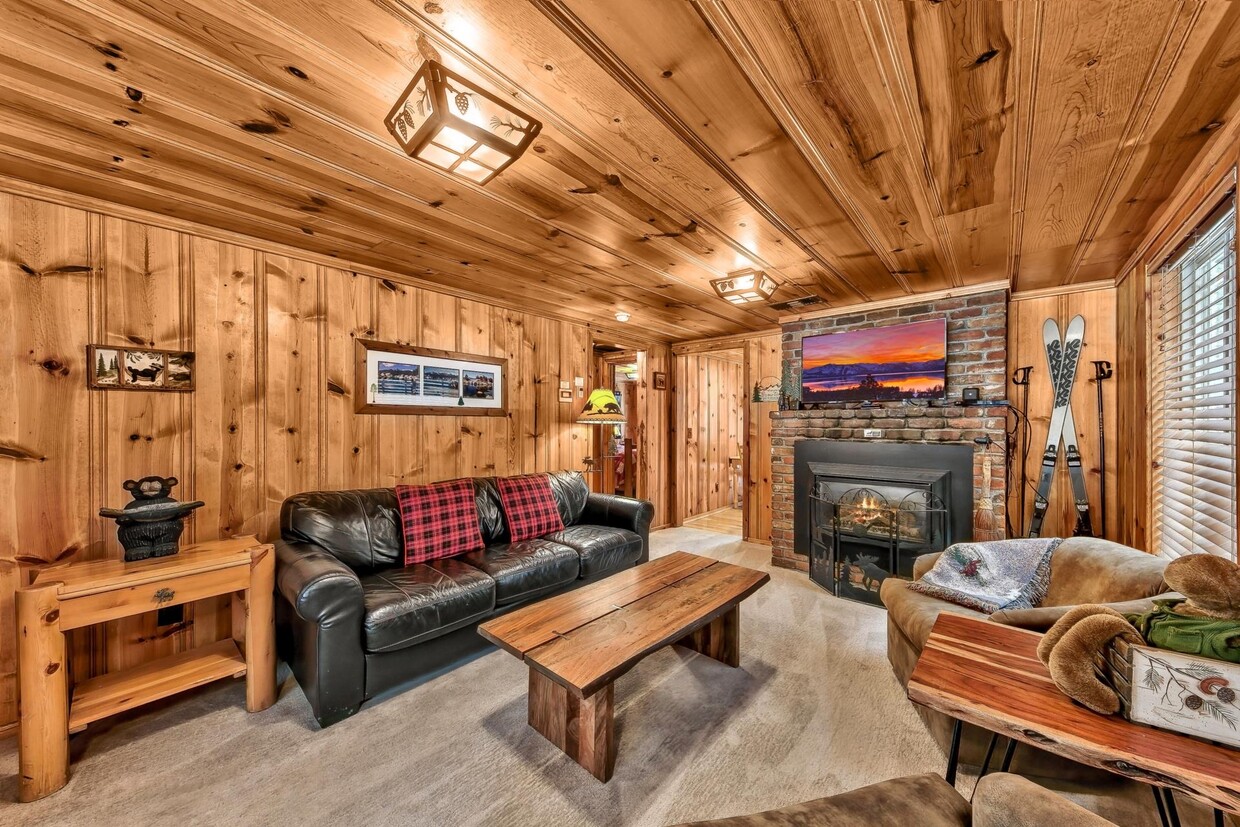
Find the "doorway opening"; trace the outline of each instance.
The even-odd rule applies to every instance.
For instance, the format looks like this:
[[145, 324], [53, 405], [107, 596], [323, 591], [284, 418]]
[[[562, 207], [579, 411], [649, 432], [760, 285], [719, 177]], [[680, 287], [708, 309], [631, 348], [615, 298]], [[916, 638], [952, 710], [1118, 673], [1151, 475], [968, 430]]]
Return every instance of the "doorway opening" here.
[[745, 382], [745, 354], [743, 348], [734, 347], [700, 352], [677, 354], [677, 398], [682, 435], [677, 476], [681, 525], [743, 538], [746, 492], [744, 455], [746, 443], [748, 395]]
[[638, 401], [642, 367], [645, 357], [644, 351], [619, 349], [596, 345], [593, 388], [610, 390], [613, 394], [625, 421], [601, 423], [590, 427], [590, 456], [587, 460], [587, 476], [591, 491], [643, 499], [646, 495], [638, 464], [646, 448], [641, 444], [642, 430], [642, 411]]

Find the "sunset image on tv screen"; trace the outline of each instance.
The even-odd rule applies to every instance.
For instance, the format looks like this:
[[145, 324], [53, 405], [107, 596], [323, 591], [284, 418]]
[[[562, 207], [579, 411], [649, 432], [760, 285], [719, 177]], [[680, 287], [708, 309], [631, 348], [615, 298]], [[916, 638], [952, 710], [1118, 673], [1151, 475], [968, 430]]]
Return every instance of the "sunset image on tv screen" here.
[[870, 401], [943, 398], [945, 394], [946, 319], [836, 333], [804, 338], [802, 344], [802, 401], [807, 402]]

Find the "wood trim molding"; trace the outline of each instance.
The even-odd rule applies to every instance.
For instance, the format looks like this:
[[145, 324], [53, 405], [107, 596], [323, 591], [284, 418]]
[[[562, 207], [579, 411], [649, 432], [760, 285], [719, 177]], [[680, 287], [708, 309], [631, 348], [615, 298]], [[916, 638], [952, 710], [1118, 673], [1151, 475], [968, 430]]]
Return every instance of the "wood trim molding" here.
[[1236, 187], [1236, 167], [1232, 166], [1215, 180], [1202, 182], [1202, 186], [1193, 189], [1194, 199], [1184, 204], [1155, 237], [1143, 262], [1147, 273], [1156, 268], [1181, 245], [1193, 230], [1213, 212]]
[[831, 308], [781, 317], [781, 324], [817, 319], [922, 303], [964, 296], [969, 296], [1001, 290], [1008, 291], [1010, 286], [1007, 280], [998, 280], [974, 285], [918, 294]]
[[1010, 295], [1009, 301], [1013, 302], [1051, 297], [1114, 289], [1117, 282], [1107, 279], [1090, 282], [1077, 284], [1070, 284], [1053, 287], [1015, 292]]
[[698, 339], [679, 342], [672, 345], [672, 351], [674, 355], [685, 355], [699, 353], [708, 353], [721, 350], [729, 350], [744, 346], [755, 339], [773, 335], [781, 335], [781, 328], [771, 328], [766, 330], [728, 336]]
[[[1014, 123], [1011, 128], [1013, 144], [1012, 161], [1012, 206], [1009, 224], [1009, 237], [1007, 261], [1007, 275], [1009, 284], [1014, 288], [1018, 286], [1028, 190], [1030, 155], [1028, 148], [1032, 143], [1034, 113], [1036, 109], [1038, 86], [1036, 80], [1041, 60], [1043, 33], [1044, 6], [1040, 3], [1016, 5], [1015, 42], [1028, 43], [1027, 47], [1019, 50], [1013, 62], [1015, 85]], [[1026, 27], [1032, 29], [1027, 35]]]
[[792, 241], [812, 260], [824, 269], [830, 278], [854, 294], [868, 300], [868, 296], [794, 228], [780, 216], [677, 114], [642, 81], [640, 77], [560, 0], [530, 0], [531, 4], [553, 23], [587, 55], [638, 100], [700, 158], [713, 169], [771, 224]]

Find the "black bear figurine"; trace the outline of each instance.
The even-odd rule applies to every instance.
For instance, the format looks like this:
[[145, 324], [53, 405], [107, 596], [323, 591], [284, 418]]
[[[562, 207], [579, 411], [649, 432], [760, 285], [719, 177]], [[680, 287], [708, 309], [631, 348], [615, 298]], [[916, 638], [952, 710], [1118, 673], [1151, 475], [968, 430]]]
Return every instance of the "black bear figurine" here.
[[170, 497], [170, 491], [179, 481], [174, 477], [147, 476], [140, 479], [124, 481], [123, 487], [132, 494], [133, 500], [122, 509], [100, 508], [100, 516], [115, 519], [118, 525], [118, 538], [125, 551], [125, 561], [130, 562], [175, 554], [178, 550], [178, 542], [183, 530], [184, 517], [205, 503], [198, 501], [181, 503]]

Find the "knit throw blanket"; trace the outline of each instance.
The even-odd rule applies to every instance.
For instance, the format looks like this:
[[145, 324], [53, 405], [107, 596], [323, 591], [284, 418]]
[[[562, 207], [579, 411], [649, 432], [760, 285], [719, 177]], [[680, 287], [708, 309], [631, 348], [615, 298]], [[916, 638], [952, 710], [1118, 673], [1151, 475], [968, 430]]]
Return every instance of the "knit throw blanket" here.
[[1039, 605], [1044, 598], [1050, 578], [1052, 552], [1063, 540], [1051, 538], [1034, 538], [957, 544], [947, 548], [921, 580], [909, 584], [910, 589], [981, 612], [990, 614], [1003, 609], [1030, 608]]

